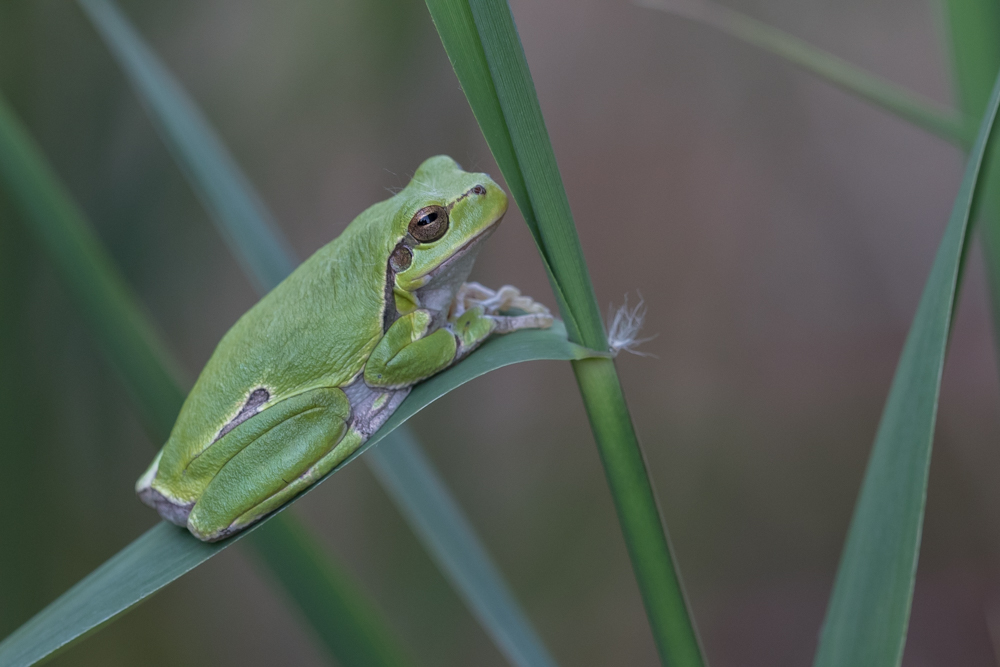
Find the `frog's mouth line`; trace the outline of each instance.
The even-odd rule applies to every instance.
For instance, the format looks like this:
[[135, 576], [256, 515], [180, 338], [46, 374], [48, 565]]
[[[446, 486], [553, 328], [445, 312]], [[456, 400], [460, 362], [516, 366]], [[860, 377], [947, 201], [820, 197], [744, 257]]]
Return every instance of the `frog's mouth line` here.
[[461, 259], [471, 250], [487, 239], [496, 229], [504, 217], [504, 213], [497, 219], [469, 240], [453, 253], [443, 262], [426, 273], [422, 277], [427, 279], [427, 284], [431, 283], [440, 274], [447, 271], [450, 266]]

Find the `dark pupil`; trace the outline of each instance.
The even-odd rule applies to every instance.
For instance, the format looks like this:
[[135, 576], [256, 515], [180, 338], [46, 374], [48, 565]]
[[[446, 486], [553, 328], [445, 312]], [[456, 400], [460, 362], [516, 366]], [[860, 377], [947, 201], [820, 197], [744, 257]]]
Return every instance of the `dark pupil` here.
[[438, 215], [435, 211], [421, 218], [418, 222], [418, 226], [425, 226], [436, 221]]

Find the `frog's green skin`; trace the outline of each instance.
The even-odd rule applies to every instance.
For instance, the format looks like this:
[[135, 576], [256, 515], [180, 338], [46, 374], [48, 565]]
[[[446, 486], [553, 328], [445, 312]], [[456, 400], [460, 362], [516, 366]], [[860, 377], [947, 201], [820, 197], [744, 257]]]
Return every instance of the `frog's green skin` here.
[[[500, 316], [497, 305], [463, 284], [480, 247], [507, 210], [507, 196], [486, 174], [466, 173], [449, 157], [439, 156], [424, 161], [405, 190], [363, 212], [336, 239], [318, 251], [242, 317], [223, 338], [187, 398], [166, 445], [136, 485], [138, 496], [166, 519], [187, 528], [200, 540], [215, 541], [233, 534], [273, 512], [343, 461], [380, 427], [416, 383], [454, 364], [492, 333], [550, 325], [551, 319], [543, 306], [524, 316]], [[437, 205], [447, 212], [448, 230], [433, 241], [418, 242], [415, 215]], [[456, 293], [465, 294], [456, 308]]]

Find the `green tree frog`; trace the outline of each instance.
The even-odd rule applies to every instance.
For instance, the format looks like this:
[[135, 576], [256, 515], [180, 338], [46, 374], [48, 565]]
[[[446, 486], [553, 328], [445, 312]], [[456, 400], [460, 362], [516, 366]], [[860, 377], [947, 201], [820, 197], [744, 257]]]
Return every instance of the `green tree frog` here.
[[548, 309], [509, 286], [493, 291], [465, 280], [484, 241], [496, 228], [507, 208], [507, 196], [487, 174], [465, 172], [448, 156], [426, 159], [403, 191], [361, 213], [338, 237], [318, 251], [237, 321], [220, 342], [186, 400], [166, 444], [136, 484], [137, 495], [165, 519], [187, 529], [202, 541], [218, 541], [241, 531], [281, 507], [333, 469], [371, 436], [403, 401], [413, 385], [457, 363], [491, 335], [553, 324]]

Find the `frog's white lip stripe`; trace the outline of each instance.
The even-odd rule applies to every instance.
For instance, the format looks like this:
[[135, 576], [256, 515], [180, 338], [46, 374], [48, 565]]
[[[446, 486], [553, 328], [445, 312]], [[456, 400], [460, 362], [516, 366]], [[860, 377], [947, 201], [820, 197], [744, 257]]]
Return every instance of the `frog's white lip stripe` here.
[[163, 453], [162, 449], [153, 460], [149, 467], [137, 481], [135, 488], [137, 494], [141, 494], [146, 490], [151, 488], [152, 482], [158, 471], [158, 466]]

